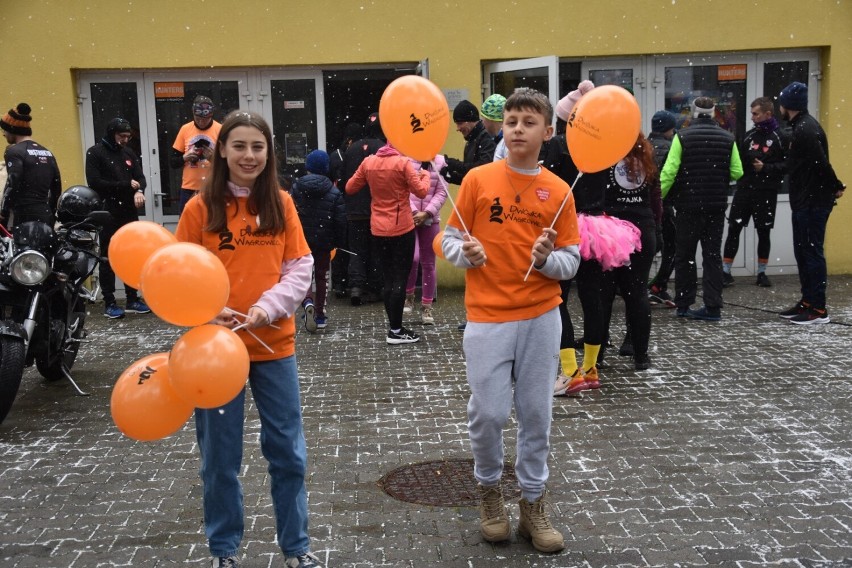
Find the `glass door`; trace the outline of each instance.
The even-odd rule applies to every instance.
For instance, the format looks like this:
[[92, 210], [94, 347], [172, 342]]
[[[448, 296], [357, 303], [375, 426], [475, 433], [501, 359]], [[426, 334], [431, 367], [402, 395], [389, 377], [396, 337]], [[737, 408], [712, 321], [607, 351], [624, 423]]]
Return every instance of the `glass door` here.
[[172, 145], [182, 125], [193, 120], [192, 101], [198, 94], [210, 97], [215, 104], [214, 121], [221, 122], [230, 111], [241, 108], [247, 108], [250, 97], [245, 73], [217, 72], [214, 76], [187, 73], [177, 74], [145, 75], [145, 96], [147, 103], [147, 129], [151, 154], [151, 175], [149, 179], [150, 196], [149, 201], [151, 212], [149, 219], [173, 229], [178, 220], [179, 195], [184, 167], [171, 168]]
[[[596, 86], [613, 85], [620, 86], [632, 92], [644, 114], [646, 98], [647, 74], [641, 57], [630, 59], [603, 59], [583, 62], [581, 76], [585, 79], [591, 80]], [[650, 128], [650, 117], [647, 125], [646, 133]]]
[[[148, 185], [146, 192], [146, 201], [150, 204], [151, 196], [150, 164], [146, 158], [149, 154], [148, 139], [140, 134], [143, 130], [140, 119], [144, 112], [144, 102], [141, 91], [142, 75], [130, 75], [122, 73], [121, 75], [102, 74], [90, 75], [85, 82], [81, 82], [78, 95], [81, 101], [81, 127], [85, 150], [99, 143], [106, 133], [107, 124], [114, 118], [121, 117], [129, 121], [133, 130], [128, 146], [139, 156]], [[148, 216], [150, 208], [146, 206], [144, 210], [140, 210], [140, 217]]]
[[261, 73], [261, 83], [260, 96], [263, 115], [269, 120], [272, 126], [279, 178], [296, 178], [305, 174], [304, 166], [306, 157], [310, 151], [326, 148], [326, 137], [325, 112], [322, 74], [319, 70], [299, 73], [267, 72]]
[[556, 104], [559, 99], [559, 62], [557, 56], [546, 56], [537, 58], [498, 62], [485, 65], [484, 71], [485, 79], [483, 100], [495, 92], [507, 97], [518, 87], [526, 87], [533, 88], [547, 94], [552, 104]]

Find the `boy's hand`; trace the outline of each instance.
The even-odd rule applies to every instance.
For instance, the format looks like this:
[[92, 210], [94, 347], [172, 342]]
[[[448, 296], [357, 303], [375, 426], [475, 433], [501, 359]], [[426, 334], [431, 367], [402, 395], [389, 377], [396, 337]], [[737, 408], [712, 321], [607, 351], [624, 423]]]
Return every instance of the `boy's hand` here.
[[536, 240], [532, 248], [532, 252], [531, 256], [534, 266], [539, 267], [543, 265], [550, 254], [554, 249], [554, 244], [557, 234], [555, 230], [550, 228], [544, 228], [541, 235]]
[[471, 236], [468, 234], [464, 234], [463, 237], [462, 251], [468, 261], [475, 267], [483, 266], [486, 261], [486, 256], [483, 248], [480, 242], [476, 238]]

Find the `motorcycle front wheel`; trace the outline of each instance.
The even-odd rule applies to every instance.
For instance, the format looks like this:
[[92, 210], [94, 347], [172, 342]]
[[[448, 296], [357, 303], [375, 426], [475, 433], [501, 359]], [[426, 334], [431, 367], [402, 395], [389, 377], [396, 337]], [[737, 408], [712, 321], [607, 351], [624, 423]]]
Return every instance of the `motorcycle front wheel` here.
[[25, 345], [22, 339], [6, 336], [0, 336], [0, 424], [4, 421], [11, 408], [21, 384], [25, 363]]
[[[36, 366], [40, 374], [49, 382], [58, 381], [66, 377], [62, 370], [63, 366], [69, 373], [73, 366], [77, 356], [79, 348], [79, 340], [85, 337], [85, 332], [84, 327], [86, 315], [85, 308], [85, 302], [82, 298], [78, 298], [76, 302], [75, 310], [77, 318], [77, 327], [71, 335], [71, 340], [62, 340], [61, 351], [53, 353], [51, 357], [41, 358], [36, 357]], [[62, 325], [63, 335], [66, 328]]]

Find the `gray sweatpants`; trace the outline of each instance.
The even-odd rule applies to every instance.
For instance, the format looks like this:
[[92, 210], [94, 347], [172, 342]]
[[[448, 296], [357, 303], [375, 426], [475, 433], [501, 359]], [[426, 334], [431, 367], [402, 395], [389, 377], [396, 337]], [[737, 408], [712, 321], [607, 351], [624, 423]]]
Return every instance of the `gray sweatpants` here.
[[549, 437], [552, 417], [553, 389], [558, 369], [561, 322], [557, 307], [534, 319], [500, 323], [482, 323], [468, 322], [464, 334], [463, 346], [467, 365], [467, 376], [471, 394], [468, 405], [469, 435], [475, 463], [474, 475], [481, 485], [496, 485], [501, 479], [504, 461], [503, 430], [509, 418], [514, 400], [518, 427], [515, 471], [524, 498], [533, 501], [543, 492], [548, 476]]

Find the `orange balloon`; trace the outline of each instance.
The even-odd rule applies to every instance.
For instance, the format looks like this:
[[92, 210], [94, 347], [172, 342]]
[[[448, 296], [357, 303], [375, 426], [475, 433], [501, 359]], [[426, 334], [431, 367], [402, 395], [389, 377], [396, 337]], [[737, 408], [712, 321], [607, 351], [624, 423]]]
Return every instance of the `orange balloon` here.
[[572, 111], [567, 123], [566, 135], [569, 152], [574, 163], [582, 173], [592, 173], [604, 170], [615, 164], [627, 154], [635, 143], [641, 127], [641, 114], [635, 97], [622, 87], [611, 85], [604, 85], [593, 89], [583, 96]]
[[332, 260], [335, 258], [337, 250], [336, 248], [335, 248], [330, 251], [330, 260]]
[[161, 248], [154, 252], [143, 267], [141, 275], [141, 287], [146, 302], [155, 314], [167, 322], [181, 326], [196, 326], [209, 322], [223, 310], [229, 298], [230, 286], [228, 275], [222, 262], [213, 254], [202, 246], [193, 243], [179, 242]]
[[136, 221], [127, 224], [118, 229], [112, 237], [109, 244], [108, 253], [109, 262], [115, 274], [125, 283], [139, 290], [141, 283], [140, 278], [142, 269], [145, 263], [155, 251], [163, 246], [177, 242], [175, 236], [164, 227], [156, 223], [148, 221]]
[[432, 242], [432, 247], [434, 252], [436, 256], [440, 258], [445, 259], [444, 254], [442, 250], [442, 241], [444, 234], [444, 230], [440, 230], [436, 235]]
[[443, 93], [434, 83], [418, 75], [405, 75], [391, 82], [382, 94], [379, 106], [379, 118], [382, 129], [388, 140], [400, 153], [421, 161], [432, 160], [444, 144], [449, 133], [450, 114], [447, 102]]
[[236, 397], [245, 385], [249, 371], [250, 359], [245, 345], [235, 332], [223, 326], [209, 324], [193, 328], [187, 332], [176, 342], [171, 351], [169, 362], [171, 384], [177, 394], [185, 401], [199, 408], [215, 408], [225, 405]]
[[116, 382], [112, 392], [110, 405], [113, 421], [121, 432], [128, 437], [141, 441], [150, 441], [164, 438], [178, 431], [193, 413], [194, 408], [175, 393], [169, 381], [168, 353], [156, 353], [142, 358], [130, 365], [120, 376]]

